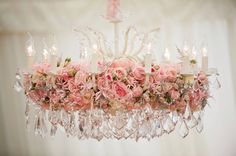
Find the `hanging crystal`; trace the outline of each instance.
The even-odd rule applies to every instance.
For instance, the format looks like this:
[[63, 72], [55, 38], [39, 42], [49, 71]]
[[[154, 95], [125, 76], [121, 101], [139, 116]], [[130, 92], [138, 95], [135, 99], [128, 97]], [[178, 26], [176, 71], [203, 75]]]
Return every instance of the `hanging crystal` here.
[[175, 125], [177, 124], [178, 119], [178, 115], [177, 111], [173, 111], [172, 114], [172, 120]]
[[189, 117], [190, 118], [185, 120], [187, 125], [188, 125], [189, 128], [191, 128], [195, 127], [198, 123], [197, 119], [191, 114], [191, 116]]
[[190, 118], [192, 113], [191, 110], [190, 105], [189, 107], [189, 102], [187, 102], [187, 103], [183, 117], [185, 118], [183, 119], [187, 119]]
[[57, 125], [55, 125], [51, 124], [50, 136], [51, 135], [53, 138], [56, 134], [57, 128]]
[[221, 88], [221, 84], [218, 79], [218, 77], [217, 75], [213, 84], [213, 87], [216, 89], [220, 89]]
[[180, 124], [179, 131], [180, 136], [184, 138], [188, 135], [189, 131], [189, 130], [184, 120], [182, 119], [180, 120], [182, 120]]
[[46, 120], [46, 110], [41, 110], [41, 118], [42, 132], [42, 137], [44, 137], [46, 135], [47, 131], [46, 122], [45, 124]]
[[16, 72], [15, 79], [14, 89], [18, 92], [20, 92], [23, 88], [23, 86], [21, 82], [21, 76], [19, 70]]
[[30, 124], [29, 126], [30, 116], [29, 117], [30, 110], [30, 104], [31, 102], [28, 98], [26, 101], [25, 114], [25, 121], [27, 130], [30, 130]]
[[170, 115], [166, 115], [164, 119], [162, 120], [164, 121], [163, 124], [163, 128], [168, 134], [174, 130], [175, 126], [173, 122], [169, 116]]
[[196, 127], [197, 132], [200, 133], [202, 132], [203, 128], [202, 115], [203, 117], [203, 112], [202, 110], [199, 114], [199, 115], [197, 120], [198, 124]]
[[156, 123], [156, 136], [159, 137], [163, 135], [164, 133], [163, 125], [162, 124], [160, 120], [159, 119]]

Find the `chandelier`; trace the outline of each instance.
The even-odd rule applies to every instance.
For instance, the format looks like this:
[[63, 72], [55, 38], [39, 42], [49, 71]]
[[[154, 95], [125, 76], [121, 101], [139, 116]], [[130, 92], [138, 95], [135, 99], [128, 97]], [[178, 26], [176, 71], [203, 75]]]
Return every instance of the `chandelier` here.
[[[163, 57], [163, 61], [156, 61], [152, 53], [155, 39], [155, 33], [158, 33], [159, 28], [153, 29], [145, 33], [138, 32], [134, 26], [129, 27], [122, 36], [123, 40], [120, 39], [119, 25], [124, 19], [120, 11], [120, 4], [119, 0], [109, 0], [105, 19], [109, 22], [114, 25], [114, 41], [108, 41], [103, 33], [96, 31], [89, 27], [74, 30], [80, 37], [80, 59], [73, 62], [69, 57], [62, 61], [62, 57], [58, 53], [58, 49], [55, 40], [48, 46], [44, 40], [44, 47], [41, 54], [43, 59], [39, 61], [35, 61], [36, 52], [33, 38], [29, 33], [29, 39], [26, 43], [26, 50], [28, 66], [26, 70], [18, 70], [16, 74], [16, 79], [14, 87], [16, 91], [24, 91], [26, 98], [26, 108], [25, 112], [26, 122], [26, 127], [30, 129], [33, 124], [34, 133], [44, 137], [48, 134], [55, 136], [58, 129], [64, 131], [68, 137], [71, 136], [81, 139], [93, 138], [99, 140], [106, 138], [126, 139], [131, 138], [137, 140], [140, 138], [150, 139], [171, 133], [176, 128], [182, 138], [186, 137], [190, 129], [195, 128], [200, 133], [203, 128], [202, 117], [209, 98], [211, 97], [209, 88], [212, 84], [219, 88], [220, 84], [217, 78], [218, 74], [216, 68], [208, 68], [208, 56], [206, 47], [199, 48], [201, 53], [201, 60], [196, 59], [197, 51], [196, 47], [190, 48], [186, 44], [181, 48], [177, 48], [180, 57], [178, 62], [171, 61], [169, 51], [166, 47]], [[215, 83], [210, 83], [209, 76], [215, 76]]]

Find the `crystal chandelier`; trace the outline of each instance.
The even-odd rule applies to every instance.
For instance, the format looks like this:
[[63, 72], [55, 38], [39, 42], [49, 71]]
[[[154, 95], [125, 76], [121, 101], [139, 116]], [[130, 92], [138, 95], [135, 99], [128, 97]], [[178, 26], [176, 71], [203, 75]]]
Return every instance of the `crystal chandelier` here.
[[[196, 47], [190, 48], [186, 45], [182, 48], [176, 48], [180, 56], [179, 62], [171, 61], [168, 49], [165, 49], [162, 62], [155, 61], [154, 57], [152, 53], [154, 42], [153, 34], [158, 33], [159, 29], [154, 29], [146, 33], [139, 33], [133, 25], [127, 29], [123, 35], [124, 39], [120, 41], [119, 32], [119, 25], [122, 21], [123, 17], [119, 9], [120, 4], [119, 0], [109, 0], [108, 3], [107, 13], [105, 17], [110, 23], [114, 25], [114, 42], [109, 42], [102, 33], [88, 27], [84, 29], [75, 29], [76, 33], [80, 36], [80, 61], [76, 60], [73, 63], [69, 57], [64, 60], [59, 56], [56, 41], [49, 46], [44, 41], [44, 47], [42, 51], [43, 59], [37, 62], [35, 60], [36, 51], [34, 45], [34, 41], [31, 34], [29, 39], [26, 43], [26, 50], [28, 65], [27, 70], [18, 70], [16, 74], [15, 90], [19, 91], [24, 90], [26, 97], [26, 108], [25, 115], [27, 128], [34, 124], [34, 133], [43, 137], [49, 133], [51, 136], [55, 136], [57, 129], [63, 130], [67, 136], [76, 136], [80, 139], [84, 139], [93, 138], [99, 140], [106, 138], [126, 139], [131, 138], [137, 140], [141, 138], [149, 139], [171, 133], [176, 127], [181, 137], [186, 137], [190, 129], [195, 128], [200, 133], [203, 128], [202, 118], [205, 107], [210, 96], [210, 76], [215, 76], [216, 80], [214, 84], [220, 88], [220, 84], [217, 78], [218, 74], [216, 68], [208, 68], [208, 57], [206, 47], [201, 48], [201, 65], [196, 58]], [[124, 42], [120, 50], [121, 41]]]

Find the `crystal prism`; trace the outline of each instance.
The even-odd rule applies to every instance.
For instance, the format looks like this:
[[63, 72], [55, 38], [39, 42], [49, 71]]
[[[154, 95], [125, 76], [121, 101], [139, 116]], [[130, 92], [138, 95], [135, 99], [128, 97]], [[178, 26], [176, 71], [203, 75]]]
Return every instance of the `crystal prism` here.
[[173, 131], [175, 126], [173, 122], [169, 116], [168, 114], [167, 117], [165, 117], [163, 124], [163, 128], [168, 134]]
[[181, 124], [180, 125], [179, 129], [179, 133], [182, 138], [184, 138], [188, 135], [189, 131], [189, 130], [184, 120], [183, 120]]
[[198, 121], [198, 125], [196, 127], [197, 132], [200, 133], [201, 133], [203, 129], [203, 125], [202, 120], [199, 116]]

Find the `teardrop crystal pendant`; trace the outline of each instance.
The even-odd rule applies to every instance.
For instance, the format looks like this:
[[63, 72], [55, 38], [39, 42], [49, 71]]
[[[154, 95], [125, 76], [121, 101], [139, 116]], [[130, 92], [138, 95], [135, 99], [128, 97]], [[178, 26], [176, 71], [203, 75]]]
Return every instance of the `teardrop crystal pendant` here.
[[203, 125], [201, 117], [199, 117], [198, 120], [198, 125], [196, 127], [197, 132], [200, 133], [201, 133], [203, 129]]
[[57, 126], [52, 124], [51, 127], [50, 134], [53, 138], [56, 134], [57, 128]]
[[197, 119], [192, 115], [189, 117], [190, 118], [185, 120], [188, 127], [191, 128], [195, 127], [198, 123]]
[[167, 117], [164, 119], [163, 126], [164, 129], [168, 134], [174, 130], [175, 126], [173, 122], [169, 116], [168, 114]]
[[187, 119], [190, 118], [192, 113], [190, 108], [189, 103], [187, 103], [183, 117], [185, 118], [183, 119]]
[[30, 112], [31, 110], [30, 105], [30, 101], [27, 99], [25, 111], [25, 118], [26, 128], [29, 132], [30, 128]]
[[164, 134], [164, 131], [162, 123], [159, 121], [157, 121], [156, 125], [157, 123], [156, 128], [156, 136], [160, 137], [161, 136]]
[[219, 81], [217, 75], [216, 78], [213, 84], [213, 87], [216, 89], [220, 89], [221, 87], [221, 85]]
[[22, 84], [21, 83], [21, 76], [19, 70], [18, 70], [15, 75], [15, 80], [14, 89], [18, 92], [20, 92], [23, 88]]
[[175, 112], [172, 112], [172, 120], [175, 125], [177, 124], [178, 120], [178, 115], [177, 111], [173, 111]]
[[20, 92], [23, 88], [21, 82], [18, 80], [16, 80], [14, 86], [15, 91]]
[[189, 131], [189, 130], [184, 120], [182, 120], [182, 124], [181, 122], [179, 129], [179, 133], [182, 138], [184, 138], [188, 135]]

